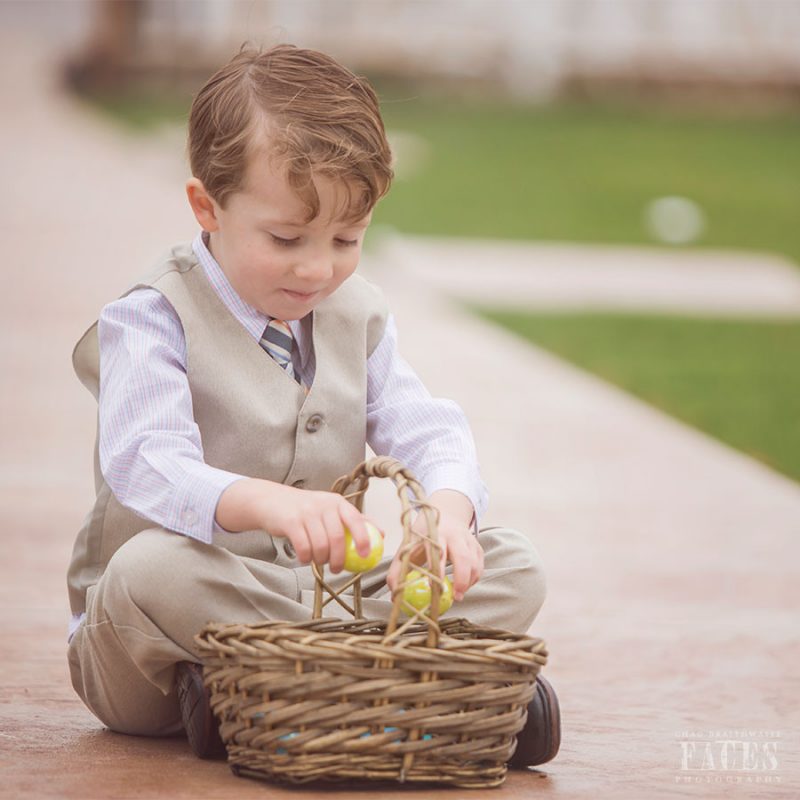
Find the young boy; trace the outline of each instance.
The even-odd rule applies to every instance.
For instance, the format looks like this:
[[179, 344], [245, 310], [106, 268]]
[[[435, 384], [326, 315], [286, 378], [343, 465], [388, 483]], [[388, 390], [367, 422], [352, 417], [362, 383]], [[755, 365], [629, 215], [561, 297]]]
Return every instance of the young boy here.
[[[202, 757], [221, 754], [221, 745], [202, 683], [194, 637], [208, 621], [309, 620], [313, 561], [339, 574], [344, 562], [344, 525], [350, 529], [362, 555], [369, 549], [364, 516], [329, 487], [364, 459], [366, 445], [409, 466], [440, 513], [439, 534], [457, 602], [452, 612], [475, 622], [525, 632], [544, 601], [544, 579], [538, 554], [524, 535], [504, 527], [476, 531], [487, 501], [466, 419], [455, 403], [432, 398], [397, 352], [395, 324], [378, 289], [354, 273], [373, 208], [391, 184], [391, 156], [374, 91], [368, 84], [322, 53], [281, 45], [266, 52], [242, 51], [210, 79], [193, 101], [189, 124], [190, 179], [185, 190], [201, 231], [193, 243], [174, 246], [144, 279], [107, 307], [78, 343], [73, 356], [76, 373], [98, 400], [98, 431], [95, 455], [96, 502], [77, 538], [67, 579], [73, 616], [68, 654], [73, 686], [90, 710], [113, 731], [161, 737], [186, 731], [193, 750]], [[558, 704], [551, 687], [542, 679], [513, 763], [522, 766], [544, 763], [555, 755], [559, 741]], [[364, 580], [364, 614], [387, 618], [400, 563], [390, 556]]]

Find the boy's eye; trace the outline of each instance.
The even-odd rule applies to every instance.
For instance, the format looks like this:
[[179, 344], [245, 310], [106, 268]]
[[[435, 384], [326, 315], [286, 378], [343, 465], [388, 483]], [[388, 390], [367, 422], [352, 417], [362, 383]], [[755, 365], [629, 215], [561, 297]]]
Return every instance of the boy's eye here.
[[274, 234], [270, 234], [273, 242], [281, 246], [287, 247], [295, 244], [299, 241], [299, 237], [297, 237], [290, 239], [279, 237]]
[[[275, 235], [277, 234], [270, 233], [269, 235], [275, 244], [284, 247], [288, 247], [293, 246], [299, 243], [301, 237], [286, 238]], [[344, 247], [352, 247], [358, 245], [358, 239], [349, 240], [349, 239], [336, 238], [334, 241], [337, 246]]]

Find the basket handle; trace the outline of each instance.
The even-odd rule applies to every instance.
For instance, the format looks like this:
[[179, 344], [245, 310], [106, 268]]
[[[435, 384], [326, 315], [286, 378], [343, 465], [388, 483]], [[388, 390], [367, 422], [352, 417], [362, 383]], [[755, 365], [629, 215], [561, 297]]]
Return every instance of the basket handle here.
[[[394, 482], [402, 509], [401, 518], [403, 538], [397, 557], [401, 558], [400, 579], [393, 593], [391, 614], [386, 629], [384, 641], [388, 641], [400, 635], [416, 622], [424, 622], [428, 627], [428, 645], [436, 647], [440, 632], [438, 621], [440, 598], [444, 582], [440, 576], [442, 548], [439, 543], [437, 530], [439, 511], [428, 503], [424, 490], [413, 474], [396, 459], [382, 456], [369, 459], [360, 464], [350, 473], [339, 478], [334, 484], [331, 491], [341, 494], [362, 512], [364, 496], [371, 478], [388, 478]], [[323, 606], [334, 600], [357, 617], [361, 615], [361, 596], [360, 573], [356, 575], [337, 591], [325, 581], [322, 571], [313, 563], [313, 570], [316, 580], [315, 591], [314, 618], [320, 618]], [[431, 581], [432, 596], [430, 606], [418, 611], [403, 601], [403, 593], [408, 580], [411, 553], [421, 546], [425, 549], [427, 565], [413, 565]], [[412, 514], [420, 512], [426, 524], [426, 532], [422, 533], [412, 530]], [[340, 594], [353, 585], [354, 608], [350, 607]], [[398, 628], [398, 621], [401, 609], [409, 613], [409, 618]], [[322, 601], [323, 589], [330, 595], [326, 601]]]

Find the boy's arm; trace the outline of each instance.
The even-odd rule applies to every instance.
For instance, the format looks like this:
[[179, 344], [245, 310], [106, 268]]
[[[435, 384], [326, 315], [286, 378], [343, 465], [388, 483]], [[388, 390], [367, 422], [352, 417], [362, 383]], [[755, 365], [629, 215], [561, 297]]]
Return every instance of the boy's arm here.
[[98, 340], [100, 356], [99, 429], [99, 457], [103, 476], [119, 502], [141, 516], [169, 529], [209, 543], [217, 528], [214, 518], [217, 501], [224, 490], [243, 476], [211, 467], [205, 463], [199, 431], [193, 417], [191, 399], [186, 372], [185, 340], [180, 322], [168, 301], [157, 290], [140, 289], [106, 306], [101, 313], [98, 325]]
[[345, 527], [349, 528], [359, 555], [366, 556], [370, 550], [370, 542], [363, 515], [341, 495], [332, 492], [305, 490], [261, 479], [246, 478], [232, 484], [221, 495], [216, 512], [217, 522], [226, 529], [235, 532], [256, 529], [265, 529], [273, 536], [285, 537], [291, 541], [298, 559], [303, 563], [329, 563], [332, 572], [337, 573], [343, 568], [345, 556]]
[[[391, 315], [387, 321], [385, 335], [368, 360], [368, 399], [367, 411], [368, 443], [377, 454], [394, 456], [415, 473], [425, 489], [430, 503], [440, 512], [438, 531], [444, 554], [442, 568], [447, 560], [453, 564], [454, 589], [457, 600], [478, 580], [483, 569], [483, 552], [473, 532], [477, 531], [477, 522], [488, 503], [488, 494], [479, 473], [474, 441], [465, 416], [457, 404], [449, 400], [433, 398], [411, 368], [398, 354], [396, 329]], [[386, 581], [394, 590], [399, 572], [399, 562], [394, 562]]]
[[[478, 581], [483, 571], [484, 563], [484, 554], [476, 536], [472, 533], [472, 522], [474, 518], [472, 503], [466, 496], [455, 490], [442, 489], [435, 491], [428, 496], [428, 502], [439, 511], [437, 538], [442, 547], [441, 570], [443, 575], [447, 562], [452, 563], [454, 596], [456, 601], [460, 601], [467, 590]], [[398, 581], [400, 572], [400, 561], [395, 557], [387, 575], [387, 585], [394, 591]], [[412, 554], [411, 561], [418, 564], [431, 558], [429, 553], [420, 550]], [[412, 527], [423, 535], [428, 531], [424, 519], [421, 514], [415, 521]]]
[[455, 490], [469, 499], [478, 521], [488, 506], [488, 493], [480, 475], [474, 441], [467, 419], [459, 406], [451, 400], [432, 397], [418, 376], [398, 352], [396, 326], [390, 314], [384, 335], [368, 361], [367, 416], [367, 437], [369, 445], [379, 455], [390, 455], [405, 464], [419, 479], [429, 496], [441, 489]]

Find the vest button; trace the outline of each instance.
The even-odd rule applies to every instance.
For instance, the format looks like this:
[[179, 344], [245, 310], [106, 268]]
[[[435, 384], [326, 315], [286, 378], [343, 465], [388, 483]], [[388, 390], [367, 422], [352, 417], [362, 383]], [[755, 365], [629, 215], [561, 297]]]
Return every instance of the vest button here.
[[296, 488], [304, 488], [307, 482], [303, 479], [298, 479], [292, 483], [292, 486]]
[[283, 549], [286, 556], [291, 559], [294, 559], [296, 555], [294, 548], [290, 541], [286, 540], [283, 545]]
[[323, 416], [319, 414], [314, 414], [307, 420], [306, 425], [306, 431], [310, 433], [315, 433], [322, 427], [324, 420]]

